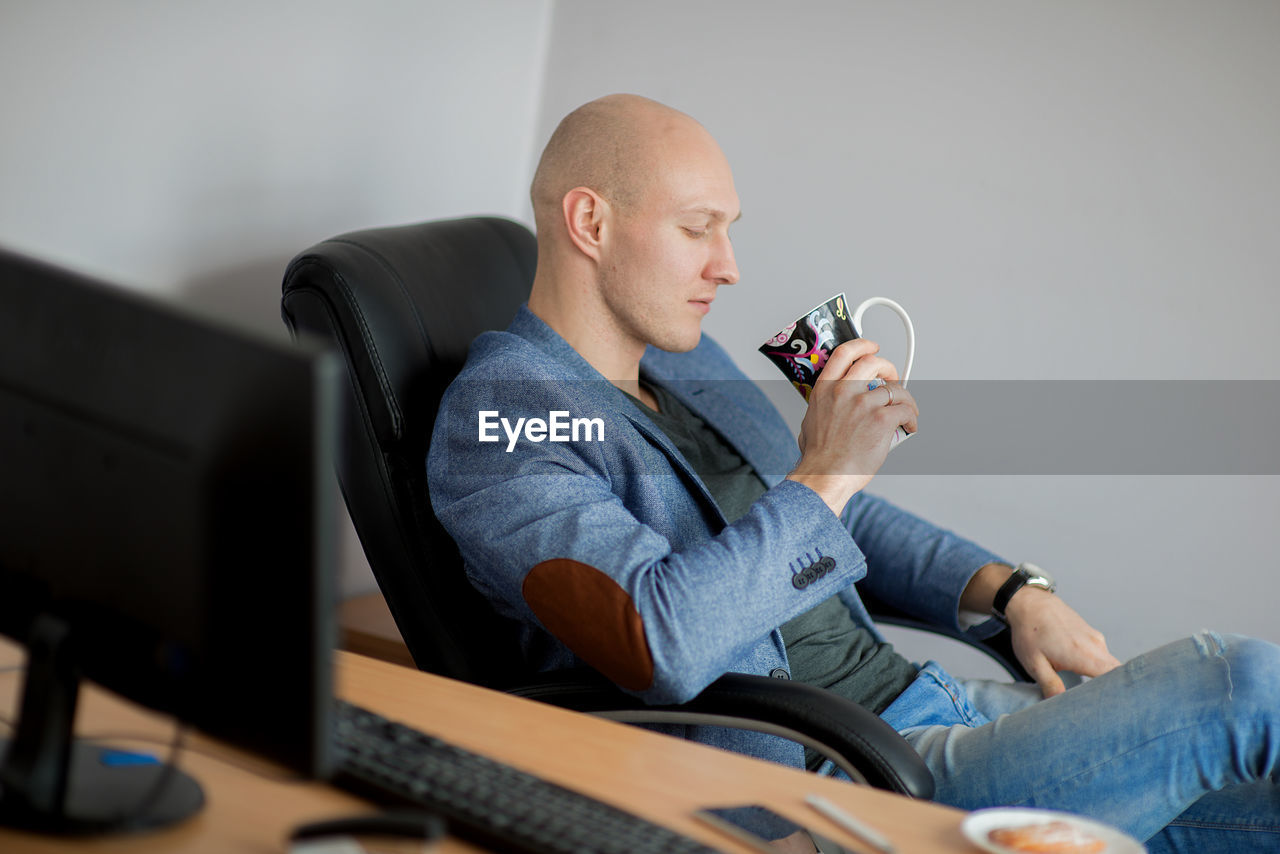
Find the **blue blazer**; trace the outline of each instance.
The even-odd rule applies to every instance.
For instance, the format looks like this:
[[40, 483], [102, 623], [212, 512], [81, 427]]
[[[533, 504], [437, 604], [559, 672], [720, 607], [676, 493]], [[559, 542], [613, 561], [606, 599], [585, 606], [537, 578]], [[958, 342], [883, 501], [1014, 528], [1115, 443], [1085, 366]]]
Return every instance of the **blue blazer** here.
[[[650, 703], [684, 703], [726, 671], [783, 676], [788, 666], [780, 625], [836, 594], [856, 619], [879, 637], [852, 583], [859, 580], [888, 602], [934, 622], [957, 626], [959, 597], [973, 572], [998, 556], [880, 500], [860, 492], [838, 517], [806, 486], [783, 479], [799, 459], [794, 437], [779, 412], [712, 339], [704, 335], [695, 350], [678, 355], [649, 348], [641, 364], [642, 378], [671, 392], [724, 437], [763, 479], [768, 489], [744, 516], [729, 525], [703, 483], [661, 430], [539, 318], [523, 307], [506, 332], [485, 333], [473, 342], [466, 365], [446, 393], [436, 422], [427, 466], [432, 509], [459, 545], [470, 580], [498, 610], [521, 626], [522, 652], [533, 669], [554, 669], [588, 664]], [[803, 762], [800, 748], [760, 734], [698, 729], [685, 736], [797, 766]]]

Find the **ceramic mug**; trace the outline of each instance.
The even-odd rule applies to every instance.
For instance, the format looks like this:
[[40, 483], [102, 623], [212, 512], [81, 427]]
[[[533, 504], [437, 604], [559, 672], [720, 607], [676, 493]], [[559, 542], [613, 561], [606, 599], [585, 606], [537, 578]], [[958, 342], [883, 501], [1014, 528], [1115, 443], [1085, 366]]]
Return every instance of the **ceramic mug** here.
[[[909, 315], [896, 301], [883, 297], [870, 297], [850, 313], [845, 294], [840, 293], [811, 310], [773, 336], [759, 348], [786, 376], [807, 402], [816, 380], [836, 346], [848, 340], [862, 337], [862, 318], [867, 309], [882, 305], [895, 312], [903, 323], [906, 335], [906, 355], [899, 383], [905, 387], [908, 381], [914, 357], [914, 330]], [[908, 435], [900, 426], [894, 440], [894, 446]]]

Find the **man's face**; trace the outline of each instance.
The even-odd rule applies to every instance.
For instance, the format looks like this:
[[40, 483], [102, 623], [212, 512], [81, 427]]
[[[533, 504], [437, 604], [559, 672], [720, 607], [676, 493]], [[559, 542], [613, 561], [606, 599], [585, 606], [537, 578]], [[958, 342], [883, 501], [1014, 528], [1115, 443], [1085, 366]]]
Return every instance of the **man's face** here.
[[696, 346], [701, 336], [701, 324], [720, 285], [735, 283], [739, 278], [728, 229], [741, 213], [729, 165], [711, 137], [698, 127], [663, 139], [652, 162], [656, 167], [640, 177], [640, 192], [632, 204], [611, 214], [606, 252], [602, 253], [600, 270], [603, 297], [618, 330], [628, 342], [650, 344], [672, 352], [685, 352]]

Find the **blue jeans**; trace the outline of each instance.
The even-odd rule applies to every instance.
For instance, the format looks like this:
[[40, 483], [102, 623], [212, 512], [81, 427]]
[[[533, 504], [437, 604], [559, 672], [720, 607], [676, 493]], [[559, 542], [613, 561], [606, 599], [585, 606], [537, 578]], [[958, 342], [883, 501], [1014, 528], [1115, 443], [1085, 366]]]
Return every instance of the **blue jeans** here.
[[1280, 647], [1268, 642], [1204, 632], [1133, 659], [1119, 669], [1043, 701], [1036, 685], [977, 681], [957, 682], [932, 661], [882, 715], [922, 756], [937, 780], [936, 801], [967, 809], [1013, 804], [1065, 810], [1103, 820], [1146, 842], [1150, 852], [1280, 852]]

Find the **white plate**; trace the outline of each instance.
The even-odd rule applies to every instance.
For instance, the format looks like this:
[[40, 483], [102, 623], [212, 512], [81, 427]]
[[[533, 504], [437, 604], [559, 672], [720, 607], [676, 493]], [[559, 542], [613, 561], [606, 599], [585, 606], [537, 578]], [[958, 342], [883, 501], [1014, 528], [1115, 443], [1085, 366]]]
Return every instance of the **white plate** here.
[[1065, 822], [1108, 843], [1103, 854], [1144, 854], [1146, 848], [1135, 839], [1108, 825], [1072, 814], [1063, 812], [1022, 808], [994, 808], [976, 811], [968, 815], [962, 823], [962, 831], [969, 840], [980, 848], [993, 854], [1025, 854], [995, 843], [987, 837], [990, 832], [998, 828], [1013, 827], [1057, 821]]

